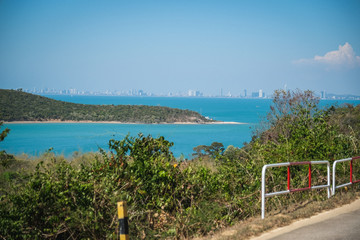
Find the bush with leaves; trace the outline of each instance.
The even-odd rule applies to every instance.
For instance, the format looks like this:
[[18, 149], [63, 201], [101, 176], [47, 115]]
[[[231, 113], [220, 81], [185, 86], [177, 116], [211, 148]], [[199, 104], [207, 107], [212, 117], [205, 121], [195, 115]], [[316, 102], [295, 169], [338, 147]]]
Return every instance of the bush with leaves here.
[[338, 125], [331, 124], [329, 110], [325, 109], [318, 109], [318, 103], [319, 99], [314, 96], [313, 92], [309, 91], [302, 92], [298, 91], [293, 92], [280, 90], [275, 92], [273, 101], [274, 103], [268, 116], [268, 123], [269, 129], [260, 133], [253, 142], [253, 146], [261, 152], [268, 163], [275, 162], [313, 160], [320, 160], [324, 159], [331, 160], [358, 154], [358, 145], [353, 144], [352, 138], [357, 137], [350, 134], [346, 135], [342, 134]]
[[[10, 154], [6, 153], [6, 151], [2, 150], [0, 152], [0, 166], [6, 169], [10, 165], [14, 162], [14, 156]], [[6, 128], [0, 133], [0, 142], [1, 142], [6, 138], [10, 131], [10, 129]], [[3, 122], [0, 122], [0, 129], [2, 128]]]
[[[173, 145], [162, 137], [156, 138], [140, 135], [136, 137], [126, 137], [122, 140], [109, 140], [109, 151], [101, 150], [102, 155], [89, 164], [81, 164], [77, 167], [65, 160], [57, 160], [53, 154], [48, 154], [49, 160], [38, 164], [34, 172], [22, 175], [23, 181], [13, 182], [12, 190], [7, 189], [1, 196], [0, 203], [0, 226], [4, 237], [42, 239], [80, 239], [85, 238], [98, 239], [113, 238], [116, 234], [116, 202], [124, 200], [128, 202], [129, 207], [130, 229], [132, 237], [142, 239], [155, 239], [161, 237], [187, 237], [199, 231], [207, 232], [213, 228], [214, 216], [204, 212], [203, 208], [213, 208], [216, 204], [210, 200], [216, 198], [216, 179], [210, 170], [202, 167], [195, 169], [185, 163], [176, 163], [175, 159], [169, 149]], [[215, 217], [220, 221], [224, 210], [224, 206]], [[198, 224], [200, 219], [205, 220], [203, 225]], [[183, 165], [181, 170], [178, 164]]]

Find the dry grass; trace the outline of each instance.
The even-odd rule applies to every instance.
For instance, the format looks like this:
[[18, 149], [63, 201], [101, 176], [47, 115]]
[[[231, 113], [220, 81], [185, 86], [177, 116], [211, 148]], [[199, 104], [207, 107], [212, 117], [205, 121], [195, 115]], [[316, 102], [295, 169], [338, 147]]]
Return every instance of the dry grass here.
[[195, 169], [203, 167], [210, 170], [212, 173], [218, 172], [218, 168], [216, 164], [216, 161], [208, 156], [205, 156], [201, 158], [197, 158], [190, 160], [188, 160], [183, 162], [179, 165], [180, 169], [185, 169], [185, 168], [190, 166]]
[[46, 165], [54, 165], [54, 162], [67, 161], [71, 162], [72, 166], [76, 168], [81, 164], [88, 165], [92, 163], [96, 158], [100, 159], [102, 157], [100, 153], [92, 152], [86, 153], [82, 153], [76, 152], [70, 157], [66, 157], [63, 155], [56, 155], [52, 152], [48, 152], [36, 157], [25, 154], [16, 155], [15, 158], [16, 160], [12, 161], [7, 168], [0, 166], [0, 175], [4, 172], [33, 172], [38, 164], [42, 162]]
[[351, 203], [360, 197], [359, 186], [354, 186], [351, 190], [347, 191], [344, 189], [338, 190], [336, 195], [324, 201], [307, 201], [300, 204], [294, 204], [281, 211], [274, 211], [266, 214], [266, 217], [263, 221], [260, 216], [250, 218], [240, 222], [231, 227], [221, 230], [210, 236], [199, 238], [194, 238], [194, 240], [237, 240], [248, 239], [252, 237], [258, 236], [270, 230], [289, 225], [293, 222], [301, 219], [308, 218], [319, 213], [342, 206], [343, 205]]

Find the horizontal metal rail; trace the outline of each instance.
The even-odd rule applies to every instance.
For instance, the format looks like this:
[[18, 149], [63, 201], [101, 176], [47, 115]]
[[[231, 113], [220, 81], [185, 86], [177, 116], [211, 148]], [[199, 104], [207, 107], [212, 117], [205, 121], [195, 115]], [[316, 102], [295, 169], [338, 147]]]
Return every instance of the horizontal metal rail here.
[[[316, 161], [296, 162], [292, 162], [280, 163], [264, 165], [262, 169], [262, 175], [261, 198], [261, 216], [263, 220], [265, 217], [265, 198], [268, 197], [295, 192], [313, 189], [326, 188], [327, 188], [328, 198], [330, 198], [331, 194], [331, 189], [330, 170], [330, 166], [329, 161], [325, 160], [321, 161]], [[287, 168], [287, 190], [283, 191], [276, 192], [266, 193], [265, 183], [265, 179], [266, 171], [268, 168], [279, 167], [283, 167], [286, 166]], [[309, 172], [308, 176], [309, 180], [309, 184], [308, 187], [295, 189], [291, 189], [290, 186], [290, 166], [294, 166], [295, 165], [309, 165]], [[315, 165], [313, 164], [327, 164], [327, 185], [322, 185], [312, 186], [311, 183], [311, 165]]]
[[[355, 180], [354, 182], [353, 175], [353, 161], [357, 159], [360, 159], [360, 156], [358, 156], [356, 157], [348, 158], [334, 161], [333, 166], [333, 176], [332, 191], [332, 195], [334, 195], [336, 189], [351, 185], [355, 183], [356, 183], [360, 182], [360, 180]], [[346, 161], [350, 161], [350, 181], [347, 183], [346, 183], [336, 186], [336, 167], [337, 163], [348, 162]]]

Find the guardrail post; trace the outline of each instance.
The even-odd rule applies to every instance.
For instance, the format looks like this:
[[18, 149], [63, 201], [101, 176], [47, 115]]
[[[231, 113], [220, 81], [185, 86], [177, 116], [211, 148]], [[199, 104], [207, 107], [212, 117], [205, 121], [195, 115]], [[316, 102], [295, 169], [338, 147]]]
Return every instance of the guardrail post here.
[[309, 164], [309, 184], [308, 182], [309, 186], [309, 189], [311, 189], [311, 164]]
[[265, 217], [265, 174], [267, 166], [265, 164], [262, 169], [262, 178], [261, 195], [261, 218], [264, 219]]
[[[300, 191], [308, 190], [312, 189], [327, 188], [328, 198], [332, 197], [331, 196], [331, 185], [330, 170], [330, 166], [329, 161], [324, 160], [322, 161], [318, 161], [296, 162], [289, 162], [279, 163], [264, 165], [262, 169], [261, 192], [261, 218], [264, 219], [265, 217], [265, 207], [266, 197], [268, 197]], [[266, 187], [265, 183], [266, 177], [265, 178], [267, 168], [278, 167], [284, 167], [285, 165], [287, 168], [287, 190], [283, 191], [266, 193]], [[309, 180], [308, 187], [305, 188], [291, 189], [291, 185], [290, 183], [291, 179], [290, 168], [293, 165], [309, 165], [308, 176]], [[312, 164], [327, 164], [327, 185], [322, 185], [312, 186], [311, 171], [312, 173]]]
[[287, 190], [290, 190], [290, 166], [287, 166]]
[[353, 183], [353, 177], [352, 179], [353, 175], [352, 177], [353, 173], [353, 161], [351, 158], [350, 163], [350, 183]]
[[327, 182], [328, 186], [327, 188], [328, 198], [332, 197], [331, 196], [331, 181], [330, 170], [331, 172], [330, 168], [330, 164], [327, 160]]
[[117, 203], [118, 216], [119, 226], [119, 238], [117, 239], [124, 240], [129, 240], [129, 232], [128, 219], [127, 210], [127, 206], [125, 201], [122, 201]]
[[[333, 172], [332, 189], [332, 195], [334, 195], [337, 188], [340, 188], [354, 184], [358, 182], [360, 182], [360, 180], [355, 180], [354, 182], [353, 175], [353, 160], [360, 159], [360, 156], [355, 157], [349, 158], [334, 161], [333, 166]], [[350, 161], [350, 182], [336, 186], [336, 165], [337, 163], [346, 162], [346, 161]]]

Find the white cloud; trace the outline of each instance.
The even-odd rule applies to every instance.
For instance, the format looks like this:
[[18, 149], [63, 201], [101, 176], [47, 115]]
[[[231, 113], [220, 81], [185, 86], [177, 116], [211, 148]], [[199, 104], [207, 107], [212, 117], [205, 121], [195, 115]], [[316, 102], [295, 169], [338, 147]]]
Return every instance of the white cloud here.
[[352, 47], [349, 43], [346, 42], [343, 46], [339, 45], [339, 49], [334, 51], [331, 51], [327, 53], [323, 56], [318, 56], [317, 54], [314, 58], [310, 59], [301, 59], [294, 62], [296, 64], [324, 64], [328, 66], [329, 67], [349, 67], [351, 68], [356, 67], [360, 67], [360, 57], [356, 55]]

